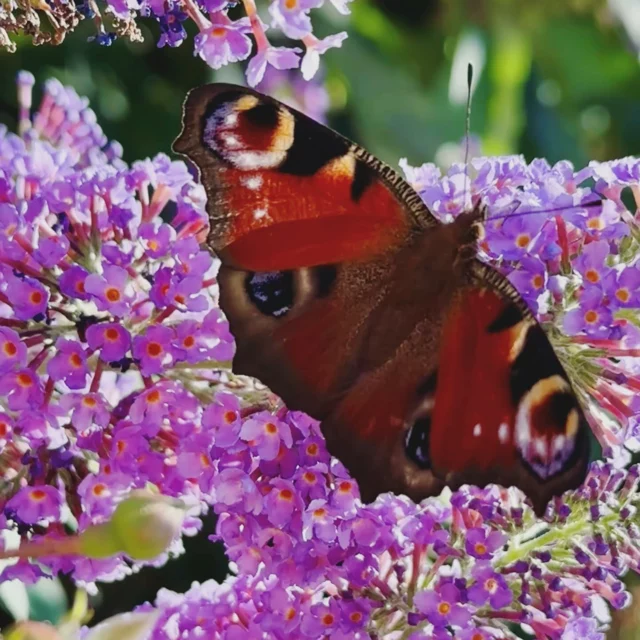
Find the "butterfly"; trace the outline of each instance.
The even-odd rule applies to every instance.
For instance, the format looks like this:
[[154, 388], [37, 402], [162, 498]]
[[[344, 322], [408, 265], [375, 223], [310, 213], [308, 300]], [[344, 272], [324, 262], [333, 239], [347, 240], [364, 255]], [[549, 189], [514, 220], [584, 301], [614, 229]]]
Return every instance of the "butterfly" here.
[[238, 85], [212, 84], [193, 89], [185, 100], [182, 130], [173, 147], [197, 165], [208, 199], [210, 227], [207, 243], [222, 261], [219, 273], [220, 303], [237, 343], [233, 371], [260, 379], [289, 406], [320, 420], [329, 451], [341, 460], [358, 482], [364, 502], [385, 491], [404, 493], [415, 501], [464, 484], [516, 486], [527, 494], [539, 514], [552, 496], [579, 485], [586, 475], [589, 445], [588, 424], [567, 375], [544, 332], [519, 294], [506, 278], [476, 256], [486, 211], [478, 204], [446, 225], [437, 219], [403, 177], [345, 137], [271, 98]]

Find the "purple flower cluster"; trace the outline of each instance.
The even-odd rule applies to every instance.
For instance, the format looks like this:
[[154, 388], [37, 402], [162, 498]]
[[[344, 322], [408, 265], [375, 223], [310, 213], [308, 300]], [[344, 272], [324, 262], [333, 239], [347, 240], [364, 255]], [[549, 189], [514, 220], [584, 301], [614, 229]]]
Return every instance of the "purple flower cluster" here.
[[[0, 479], [1, 528], [35, 539], [62, 534], [66, 525], [81, 531], [109, 517], [118, 501], [131, 490], [153, 482], [165, 495], [185, 497], [199, 512], [202, 495], [197, 479], [202, 464], [184, 463], [196, 452], [207, 451], [193, 423], [201, 408], [196, 395], [221, 382], [215, 362], [228, 363], [234, 351], [227, 325], [215, 304], [215, 264], [211, 255], [199, 247], [207, 231], [203, 188], [195, 182], [184, 164], [162, 156], [128, 166], [122, 161], [120, 145], [108, 142], [85, 101], [56, 81], [47, 81], [40, 109], [30, 118], [27, 105], [33, 78], [25, 72], [18, 77], [22, 101], [21, 136], [0, 130]], [[52, 562], [53, 570], [73, 571], [79, 583], [123, 575], [128, 567], [118, 558], [101, 561]], [[3, 577], [35, 578], [42, 573], [36, 564], [21, 562], [5, 570]], [[200, 521], [190, 516], [184, 531], [195, 532]]]
[[[630, 569], [640, 572], [639, 467], [624, 470], [625, 450], [637, 446], [639, 369], [636, 304], [617, 305], [610, 298], [636, 300], [637, 220], [621, 203], [625, 186], [637, 187], [638, 161], [596, 164], [577, 174], [569, 165], [526, 164], [519, 157], [475, 160], [476, 175], [470, 180], [456, 166], [444, 177], [431, 165], [406, 171], [431, 208], [446, 219], [479, 197], [491, 207], [483, 251], [504, 271], [538, 312], [589, 409], [594, 431], [614, 460], [593, 464], [584, 486], [552, 501], [543, 519], [536, 517], [523, 495], [514, 489], [465, 487], [416, 504], [402, 496], [382, 495], [371, 505], [362, 505], [356, 483], [327, 451], [317, 423], [303, 414], [272, 406], [269, 393], [228, 371], [234, 344], [216, 303], [215, 260], [198, 245], [207, 234], [203, 192], [183, 165], [163, 156], [126, 166], [116, 143], [108, 143], [83, 99], [53, 81], [47, 84], [42, 105], [32, 117], [28, 112], [30, 76], [20, 78], [22, 109], [19, 134], [0, 132], [0, 524], [25, 541], [56, 541], [70, 528], [84, 529], [107, 520], [124, 496], [149, 484], [194, 506], [181, 531], [188, 535], [198, 529], [197, 512], [211, 507], [219, 517], [215, 539], [224, 543], [234, 574], [223, 584], [196, 584], [187, 594], [159, 593], [153, 640], [182, 637], [233, 638], [437, 638], [515, 638], [521, 629], [539, 638], [600, 640], [607, 621], [605, 603], [622, 608], [631, 599], [620, 577]], [[0, 578], [32, 581], [47, 571], [70, 573], [78, 583], [118, 579], [131, 571], [130, 561], [119, 555], [98, 561], [53, 554], [34, 563], [24, 559], [4, 568]], [[597, 333], [569, 318], [596, 289], [605, 299], [592, 308], [612, 316]]]
[[[90, 38], [102, 45], [109, 46], [119, 37], [126, 37], [133, 41], [143, 40], [137, 22], [141, 17], [155, 20], [159, 27], [158, 46], [178, 47], [186, 40], [188, 20], [196, 25], [198, 32], [194, 39], [194, 53], [214, 69], [250, 58], [247, 68], [247, 81], [252, 86], [259, 84], [268, 68], [283, 70], [300, 68], [305, 79], [310, 80], [319, 69], [321, 55], [331, 48], [340, 47], [347, 34], [342, 32], [319, 39], [313, 33], [310, 11], [324, 6], [326, 0], [270, 0], [268, 7], [270, 25], [265, 24], [259, 17], [255, 0], [242, 0], [245, 16], [232, 19], [228, 14], [239, 2], [225, 0], [102, 0], [98, 3], [91, 0], [70, 0], [61, 3], [50, 0], [42, 0], [36, 5], [25, 5], [9, 0], [0, 4], [0, 46], [13, 51], [17, 47], [8, 35], [23, 32], [31, 35], [36, 43], [61, 43], [68, 32], [72, 31], [82, 19], [89, 18], [95, 22], [98, 34]], [[283, 36], [300, 42], [303, 48], [273, 46], [266, 33], [269, 26], [277, 29]], [[349, 3], [353, 0], [329, 0], [335, 9], [344, 15], [349, 14]], [[41, 29], [41, 19], [49, 22], [49, 28]]]

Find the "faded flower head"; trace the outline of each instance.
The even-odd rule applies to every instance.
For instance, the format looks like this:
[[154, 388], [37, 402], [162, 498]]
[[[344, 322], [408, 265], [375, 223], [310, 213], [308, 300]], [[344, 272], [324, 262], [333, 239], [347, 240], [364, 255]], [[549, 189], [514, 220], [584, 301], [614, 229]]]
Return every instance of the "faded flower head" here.
[[[194, 38], [194, 53], [215, 70], [228, 64], [248, 60], [247, 81], [252, 86], [259, 84], [268, 69], [288, 70], [300, 68], [305, 80], [311, 79], [319, 68], [320, 56], [331, 48], [341, 47], [347, 33], [343, 32], [319, 39], [313, 34], [311, 11], [323, 6], [326, 0], [270, 0], [265, 15], [269, 14], [270, 24], [266, 24], [261, 20], [254, 0], [230, 1], [224, 0], [70, 0], [63, 2], [48, 0], [26, 4], [8, 0], [0, 4], [0, 46], [14, 52], [17, 44], [8, 36], [23, 33], [30, 35], [35, 44], [59, 44], [83, 19], [92, 19], [98, 32], [90, 38], [100, 45], [111, 46], [120, 36], [136, 42], [144, 40], [138, 22], [143, 19], [157, 22], [158, 47], [178, 47], [187, 39], [187, 27], [190, 22], [195, 24], [198, 31]], [[266, 33], [270, 26], [276, 28], [282, 36], [299, 41], [300, 47], [274, 47]], [[350, 0], [330, 0], [339, 13], [348, 14]], [[240, 3], [243, 7], [244, 15], [235, 9]], [[41, 28], [43, 21], [48, 27]]]
[[[515, 489], [465, 487], [419, 503], [387, 493], [368, 506], [360, 502], [358, 488], [340, 462], [328, 455], [317, 422], [300, 413], [273, 407], [266, 390], [228, 372], [234, 344], [216, 302], [215, 261], [198, 243], [207, 235], [203, 193], [182, 164], [162, 156], [127, 167], [116, 144], [108, 142], [94, 123], [87, 106], [72, 91], [50, 82], [38, 113], [21, 117], [21, 135], [3, 132], [0, 140], [0, 435], [3, 445], [0, 456], [2, 525], [24, 541], [59, 539], [65, 526], [82, 530], [108, 520], [129, 490], [153, 484], [163, 493], [193, 505], [192, 514], [210, 507], [219, 515], [215, 539], [223, 543], [235, 574], [221, 585], [208, 581], [181, 595], [162, 590], [155, 605], [159, 614], [151, 637], [264, 638], [515, 638], [521, 629], [540, 638], [601, 638], [606, 624], [606, 606], [624, 607], [630, 598], [620, 577], [630, 569], [637, 570], [640, 553], [638, 467], [625, 468], [628, 450], [637, 448], [639, 368], [637, 298], [638, 229], [635, 213], [623, 205], [626, 186], [636, 189], [640, 164], [635, 159], [594, 165], [577, 173], [569, 164], [526, 163], [520, 158], [485, 158], [474, 161], [475, 176], [469, 181], [458, 166], [443, 176], [433, 166], [405, 170], [432, 210], [446, 220], [480, 197], [490, 208], [484, 256], [505, 272], [538, 314], [574, 381], [608, 461], [593, 463], [584, 486], [552, 501], [543, 518], [537, 518], [524, 496]], [[80, 583], [121, 578], [132, 569], [122, 554], [96, 561], [52, 555], [37, 564], [24, 560], [3, 569], [2, 578], [37, 579], [45, 568], [69, 573]], [[193, 514], [181, 526], [186, 535], [198, 529]]]

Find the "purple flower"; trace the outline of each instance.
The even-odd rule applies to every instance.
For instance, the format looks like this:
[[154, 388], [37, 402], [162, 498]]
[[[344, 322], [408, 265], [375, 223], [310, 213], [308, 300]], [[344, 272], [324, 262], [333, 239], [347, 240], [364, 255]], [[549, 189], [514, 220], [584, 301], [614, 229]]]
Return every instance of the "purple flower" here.
[[167, 255], [171, 249], [176, 237], [176, 230], [170, 225], [165, 223], [157, 225], [150, 223], [143, 223], [140, 227], [138, 236], [142, 243], [146, 254], [151, 258], [160, 258]]
[[85, 352], [81, 344], [76, 341], [63, 338], [59, 338], [56, 343], [57, 354], [47, 362], [47, 371], [51, 378], [56, 381], [63, 380], [70, 389], [80, 389], [84, 388], [89, 370], [87, 365]]
[[318, 39], [310, 35], [305, 38], [306, 51], [301, 64], [301, 71], [304, 78], [307, 81], [311, 80], [317, 73], [320, 65], [320, 56], [332, 48], [340, 48], [348, 35], [345, 31], [325, 37], [322, 39]]
[[605, 640], [605, 634], [599, 631], [597, 621], [592, 618], [580, 617], [570, 621], [569, 622], [562, 633], [561, 640]]
[[263, 78], [268, 64], [279, 70], [298, 68], [300, 61], [298, 54], [302, 51], [298, 48], [274, 47], [270, 45], [259, 51], [250, 61], [247, 68], [247, 82], [252, 87], [257, 86]]
[[33, 319], [37, 321], [43, 320], [46, 312], [49, 299], [49, 293], [41, 283], [31, 278], [25, 277], [21, 278], [13, 277], [9, 277], [7, 284], [6, 295], [15, 313], [15, 317], [21, 320], [26, 320]]
[[178, 7], [174, 7], [168, 11], [163, 15], [157, 17], [160, 28], [161, 35], [158, 41], [158, 47], [161, 48], [166, 45], [173, 47], [179, 47], [188, 35], [182, 24], [189, 16]]
[[214, 20], [210, 27], [196, 35], [194, 39], [194, 54], [198, 55], [214, 69], [218, 69], [230, 63], [246, 59], [251, 54], [251, 41], [246, 34], [251, 30], [248, 19], [242, 19], [235, 21], [230, 20], [220, 11], [214, 15]]
[[604, 278], [610, 273], [611, 269], [605, 266], [605, 261], [609, 253], [609, 244], [605, 241], [596, 241], [585, 246], [582, 252], [574, 262], [574, 266], [578, 272], [582, 274], [586, 285], [592, 285], [599, 286]]
[[12, 329], [5, 327], [0, 327], [0, 375], [13, 370], [26, 364], [27, 352], [27, 347], [20, 339], [19, 335]]
[[26, 368], [6, 374], [0, 378], [0, 395], [6, 397], [9, 409], [15, 411], [23, 409], [34, 408], [40, 405], [43, 399], [43, 391], [42, 384], [39, 378], [32, 369]]
[[506, 542], [507, 537], [503, 532], [486, 530], [482, 528], [476, 527], [467, 529], [465, 540], [465, 549], [470, 555], [483, 560], [491, 558], [492, 554]]
[[450, 582], [441, 582], [437, 589], [420, 591], [416, 595], [414, 601], [417, 608], [437, 629], [449, 625], [464, 628], [471, 619], [471, 612], [461, 602], [462, 597], [459, 588]]
[[225, 393], [221, 393], [216, 396], [216, 401], [208, 406], [203, 413], [202, 422], [203, 426], [209, 428], [214, 434], [216, 446], [221, 448], [228, 449], [237, 443], [240, 437], [240, 432], [242, 424], [240, 416], [240, 403], [237, 397], [233, 395]]
[[310, 502], [303, 516], [303, 525], [302, 534], [304, 539], [317, 538], [324, 542], [332, 542], [336, 539], [337, 531], [333, 511], [329, 506], [326, 500], [322, 499], [315, 499]]
[[264, 460], [274, 460], [278, 454], [280, 449], [281, 443], [286, 447], [290, 447], [292, 443], [292, 437], [290, 428], [286, 423], [278, 421], [270, 414], [266, 412], [261, 412], [254, 415], [244, 423], [240, 431], [240, 438], [248, 442], [249, 446], [256, 449], [257, 454]]
[[78, 265], [73, 265], [64, 271], [59, 280], [60, 290], [67, 296], [71, 298], [76, 298], [82, 300], [89, 300], [91, 296], [85, 291], [85, 283], [88, 273], [85, 269]]
[[131, 346], [131, 337], [128, 331], [122, 325], [115, 323], [100, 323], [89, 326], [86, 331], [86, 337], [89, 347], [93, 350], [100, 349], [100, 357], [102, 361], [109, 363], [118, 361], [125, 357]]
[[92, 274], [86, 277], [84, 285], [85, 291], [90, 295], [100, 310], [105, 310], [117, 317], [122, 317], [127, 313], [131, 296], [128, 285], [129, 277], [126, 270], [120, 267], [112, 265], [104, 265], [103, 276]]
[[174, 360], [172, 344], [175, 335], [173, 329], [163, 326], [152, 326], [147, 329], [145, 334], [141, 336], [136, 336], [133, 341], [132, 353], [134, 357], [140, 364], [140, 369], [143, 374], [147, 375], [163, 372], [166, 366]]
[[467, 591], [469, 601], [478, 606], [485, 606], [488, 602], [492, 609], [496, 610], [504, 608], [511, 604], [514, 598], [513, 594], [504, 577], [496, 572], [489, 566], [480, 566], [480, 568], [473, 573], [474, 580], [471, 587]]
[[563, 326], [564, 330], [570, 335], [574, 335], [581, 332], [594, 336], [604, 336], [608, 335], [612, 321], [612, 315], [610, 309], [604, 305], [604, 301], [602, 291], [596, 287], [591, 287], [586, 289], [580, 299], [578, 308], [568, 311], [564, 317]]
[[20, 514], [20, 519], [27, 524], [36, 524], [42, 521], [51, 521], [58, 520], [60, 516], [60, 510], [63, 503], [63, 498], [59, 490], [53, 487], [47, 486], [38, 486], [36, 487], [25, 487], [19, 490], [6, 504], [6, 508]]
[[310, 34], [312, 30], [311, 21], [309, 15], [309, 11], [322, 5], [325, 0], [274, 0], [269, 7], [269, 11], [273, 19], [273, 26], [281, 29], [289, 38], [296, 39], [301, 39]]
[[84, 435], [90, 432], [93, 425], [100, 427], [105, 427], [109, 423], [110, 417], [110, 408], [103, 397], [99, 394], [95, 393], [88, 393], [86, 394], [70, 394], [62, 397], [60, 403], [64, 409], [71, 412], [71, 423], [76, 430]]

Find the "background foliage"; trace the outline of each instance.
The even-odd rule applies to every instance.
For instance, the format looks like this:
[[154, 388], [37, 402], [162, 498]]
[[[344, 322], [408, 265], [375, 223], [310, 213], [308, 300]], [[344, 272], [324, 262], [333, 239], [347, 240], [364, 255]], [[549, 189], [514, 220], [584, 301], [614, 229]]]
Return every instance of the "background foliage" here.
[[[320, 35], [346, 27], [351, 35], [342, 48], [324, 56], [326, 85], [331, 101], [330, 123], [393, 165], [403, 155], [416, 164], [431, 160], [445, 165], [461, 156], [459, 143], [465, 133], [466, 61], [474, 60], [476, 80], [470, 129], [485, 154], [523, 153], [528, 160], [542, 156], [553, 162], [567, 158], [580, 167], [590, 160], [603, 160], [636, 154], [640, 145], [640, 71], [632, 15], [618, 8], [625, 3], [599, 0], [540, 0], [532, 3], [513, 0], [355, 0], [348, 26], [333, 10], [321, 15], [315, 31]], [[15, 129], [16, 109], [14, 79], [18, 69], [29, 69], [39, 82], [54, 76], [89, 98], [107, 135], [123, 144], [127, 161], [168, 150], [179, 129], [180, 105], [188, 88], [213, 80], [242, 82], [242, 71], [237, 65], [215, 73], [193, 55], [189, 41], [177, 49], [156, 49], [154, 25], [142, 25], [145, 42], [132, 44], [118, 41], [108, 49], [86, 39], [94, 33], [92, 24], [84, 24], [59, 47], [35, 47], [20, 41], [15, 55], [0, 51], [0, 121]], [[107, 585], [96, 602], [98, 619], [126, 610], [145, 600], [152, 600], [160, 585], [184, 592], [193, 581], [224, 577], [226, 566], [222, 551], [214, 553], [207, 537], [214, 528], [210, 521], [197, 539], [186, 541], [187, 555], [159, 570], [145, 570], [123, 584]], [[616, 621], [611, 637], [637, 637], [632, 613]], [[32, 607], [51, 598], [34, 595]], [[0, 627], [9, 620], [8, 613], [0, 618]], [[51, 618], [55, 613], [43, 610], [42, 616]]]

